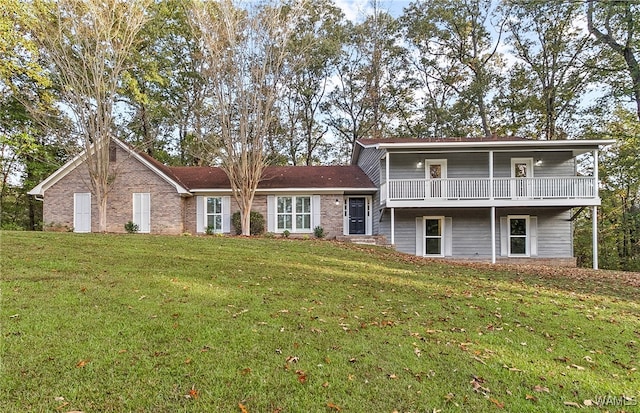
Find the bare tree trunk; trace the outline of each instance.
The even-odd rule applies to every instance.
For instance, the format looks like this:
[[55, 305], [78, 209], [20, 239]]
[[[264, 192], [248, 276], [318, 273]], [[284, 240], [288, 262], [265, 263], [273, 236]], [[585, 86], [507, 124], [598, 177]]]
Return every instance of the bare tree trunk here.
[[[302, 10], [301, 1], [295, 2], [282, 9], [283, 4], [260, 6], [247, 10], [238, 10], [231, 0], [223, 0], [213, 8], [211, 3], [204, 1], [194, 1], [190, 16], [191, 26], [201, 34], [207, 69], [201, 76], [210, 82], [215, 116], [220, 129], [220, 136], [203, 142], [204, 150], [208, 152], [204, 158], [212, 159], [214, 155], [219, 155], [221, 168], [227, 173], [235, 199], [241, 211], [242, 235], [250, 235], [250, 213], [254, 195], [266, 166], [265, 147], [275, 116], [273, 109], [278, 95], [279, 81], [295, 21]], [[221, 140], [222, 148], [217, 152]]]
[[71, 112], [76, 135], [83, 143], [91, 191], [97, 201], [98, 215], [98, 228], [100, 232], [106, 231], [107, 203], [109, 188], [114, 179], [115, 168], [109, 168], [109, 146], [116, 128], [115, 115], [115, 105], [127, 59], [135, 44], [137, 36], [147, 18], [146, 10], [151, 0], [122, 1], [118, 0], [60, 0], [53, 2], [34, 0], [32, 5], [35, 17], [30, 28], [35, 41], [43, 49], [58, 82], [61, 100], [67, 111]]

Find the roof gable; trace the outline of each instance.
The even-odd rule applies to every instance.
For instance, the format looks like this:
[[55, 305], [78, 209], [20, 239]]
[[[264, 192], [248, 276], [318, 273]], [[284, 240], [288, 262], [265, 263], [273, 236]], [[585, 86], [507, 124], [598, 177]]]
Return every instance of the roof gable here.
[[[171, 173], [170, 169], [146, 154], [140, 153], [134, 150], [127, 145], [116, 138], [112, 138], [112, 142], [128, 153], [134, 158], [146, 166], [160, 177], [175, 187], [177, 192], [181, 194], [188, 194], [190, 193], [184, 185]], [[81, 152], [28, 192], [28, 195], [43, 196], [45, 191], [62, 179], [85, 161], [86, 157], [86, 151]]]

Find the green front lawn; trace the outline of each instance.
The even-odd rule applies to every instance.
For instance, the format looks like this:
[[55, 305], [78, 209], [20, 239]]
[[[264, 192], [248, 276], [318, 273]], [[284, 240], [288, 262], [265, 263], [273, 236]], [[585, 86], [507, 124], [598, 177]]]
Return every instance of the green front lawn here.
[[568, 411], [574, 403], [592, 411], [640, 411], [640, 291], [632, 276], [617, 278], [604, 273], [577, 276], [527, 268], [496, 271], [489, 266], [455, 266], [418, 259], [380, 248], [349, 246], [326, 241], [302, 240], [1, 232], [0, 411], [7, 412], [139, 412], [332, 412], [397, 412]]

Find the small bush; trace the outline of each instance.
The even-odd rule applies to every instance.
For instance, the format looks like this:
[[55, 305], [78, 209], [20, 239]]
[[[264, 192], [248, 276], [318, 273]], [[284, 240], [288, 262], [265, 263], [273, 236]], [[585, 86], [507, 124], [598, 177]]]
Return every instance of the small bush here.
[[[263, 215], [255, 211], [251, 211], [250, 216], [250, 235], [260, 235], [264, 233], [265, 227], [265, 221]], [[242, 234], [242, 226], [240, 213], [239, 211], [232, 214], [232, 224], [234, 228], [237, 236]]]
[[325, 234], [323, 227], [319, 226], [316, 226], [314, 229], [314, 234], [316, 238], [324, 238]]
[[124, 225], [124, 229], [125, 229], [127, 233], [131, 234], [136, 233], [139, 231], [139, 226], [131, 221], [129, 221]]
[[205, 232], [208, 235], [214, 235], [215, 233], [215, 227], [213, 226], [207, 226]]
[[285, 238], [289, 238], [290, 234], [291, 234], [290, 231], [286, 230], [285, 229], [282, 233], [283, 237]]
[[264, 235], [265, 238], [271, 239], [275, 238], [275, 234], [272, 232], [266, 232]]

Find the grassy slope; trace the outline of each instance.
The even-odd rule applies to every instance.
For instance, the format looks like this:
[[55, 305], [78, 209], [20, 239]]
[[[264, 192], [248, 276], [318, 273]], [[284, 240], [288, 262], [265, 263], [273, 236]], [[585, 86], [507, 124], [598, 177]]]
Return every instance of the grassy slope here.
[[[380, 249], [343, 246], [331, 242], [205, 237], [127, 236], [0, 232], [2, 266], [0, 412], [44, 411], [240, 411], [239, 402], [250, 412], [343, 412], [454, 411], [566, 411], [565, 403], [625, 395], [639, 400], [640, 291], [621, 283], [545, 276], [433, 263]], [[600, 406], [601, 411], [634, 411], [630, 401], [628, 406]]]

